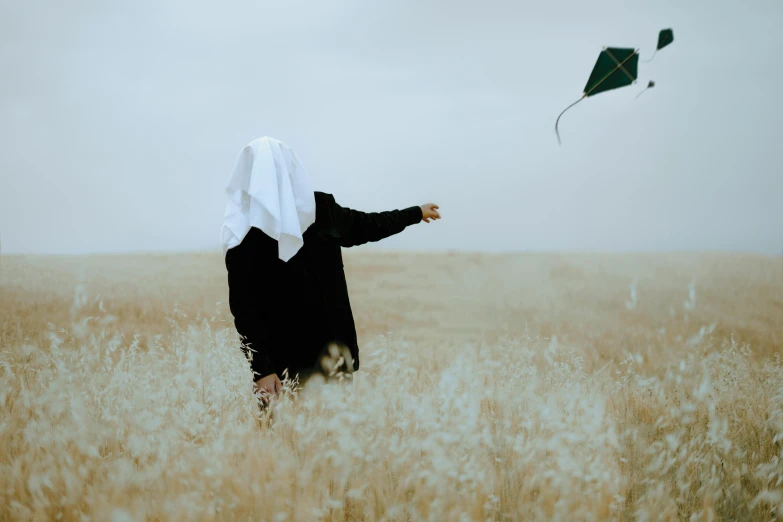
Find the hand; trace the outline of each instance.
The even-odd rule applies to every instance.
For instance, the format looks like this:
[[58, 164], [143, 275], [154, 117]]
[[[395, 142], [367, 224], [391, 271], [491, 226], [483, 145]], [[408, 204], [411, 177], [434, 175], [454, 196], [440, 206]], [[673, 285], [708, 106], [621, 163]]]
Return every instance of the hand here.
[[255, 382], [255, 392], [260, 394], [265, 403], [268, 403], [272, 397], [276, 397], [282, 389], [282, 384], [276, 373], [265, 376], [257, 381]]
[[428, 203], [420, 207], [422, 211], [423, 221], [429, 224], [430, 219], [435, 220], [440, 219], [441, 217], [437, 210], [439, 208], [436, 204]]

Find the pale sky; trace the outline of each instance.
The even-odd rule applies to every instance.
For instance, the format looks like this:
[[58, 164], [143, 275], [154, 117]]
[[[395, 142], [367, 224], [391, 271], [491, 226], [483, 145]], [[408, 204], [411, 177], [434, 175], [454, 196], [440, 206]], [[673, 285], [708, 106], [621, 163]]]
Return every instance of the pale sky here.
[[[72, 253], [212, 249], [219, 253], [226, 183], [241, 146], [264, 134], [285, 141], [303, 161], [316, 189], [333, 193], [340, 204], [365, 211], [394, 209], [432, 201], [441, 205], [443, 221], [417, 226], [378, 245], [391, 249], [528, 250], [733, 250], [780, 253], [783, 242], [783, 58], [783, 4], [780, 0], [538, 1], [397, 0], [393, 1], [95, 0], [0, 0], [0, 236], [4, 253]], [[553, 124], [560, 111], [579, 97], [602, 46], [639, 47], [643, 60], [654, 51], [659, 29], [673, 27], [676, 41], [640, 68], [637, 85], [592, 96], [569, 111], [559, 122], [564, 145], [558, 146]], [[634, 100], [651, 78], [657, 87]]]

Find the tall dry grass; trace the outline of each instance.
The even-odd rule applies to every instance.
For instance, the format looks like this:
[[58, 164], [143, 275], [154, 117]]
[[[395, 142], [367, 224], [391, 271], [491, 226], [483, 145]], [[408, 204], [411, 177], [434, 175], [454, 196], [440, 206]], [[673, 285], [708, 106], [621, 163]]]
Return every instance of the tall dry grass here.
[[783, 376], [777, 354], [783, 347], [783, 279], [778, 260], [751, 256], [709, 255], [604, 256], [594, 255], [348, 255], [346, 263], [362, 348], [362, 367], [351, 389], [314, 383], [308, 390], [288, 391], [271, 410], [260, 413], [251, 392], [251, 376], [237, 346], [226, 304], [225, 270], [218, 255], [120, 256], [77, 258], [2, 257], [0, 304], [0, 520], [272, 520], [774, 520], [783, 514]]

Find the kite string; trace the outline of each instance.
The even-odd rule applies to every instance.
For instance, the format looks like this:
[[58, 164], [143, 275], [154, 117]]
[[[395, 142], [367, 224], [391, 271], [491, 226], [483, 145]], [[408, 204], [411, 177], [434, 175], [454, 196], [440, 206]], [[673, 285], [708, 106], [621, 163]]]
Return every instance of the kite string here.
[[556, 121], [555, 129], [558, 140], [558, 144], [561, 144], [561, 141], [558, 128], [559, 120], [566, 111], [580, 102], [585, 98], [587, 97], [587, 93], [579, 99], [567, 107], [561, 112]]
[[646, 60], [645, 60], [641, 63], [649, 63], [653, 60], [657, 53], [657, 48], [656, 50], [653, 54], [650, 59]]

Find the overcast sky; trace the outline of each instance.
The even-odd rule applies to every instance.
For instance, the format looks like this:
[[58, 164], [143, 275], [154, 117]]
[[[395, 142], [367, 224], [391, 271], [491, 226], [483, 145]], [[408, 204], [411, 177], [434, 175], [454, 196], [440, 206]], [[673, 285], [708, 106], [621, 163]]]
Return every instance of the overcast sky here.
[[[303, 161], [316, 189], [333, 193], [341, 205], [374, 212], [433, 201], [441, 206], [443, 221], [415, 227], [381, 244], [385, 248], [495, 250], [735, 250], [779, 253], [783, 244], [783, 30], [783, 4], [780, 0], [546, 1], [397, 0], [393, 1], [97, 0], [0, 0], [0, 230], [3, 252], [62, 253], [210, 249], [219, 252], [226, 183], [241, 146], [264, 134], [285, 141]], [[644, 59], [653, 53], [659, 29], [673, 27], [676, 41], [639, 69], [638, 84], [588, 98], [564, 115], [560, 123], [563, 145], [558, 147], [553, 125], [561, 110], [579, 97], [602, 46], [637, 47]], [[657, 87], [634, 100], [651, 78]]]

